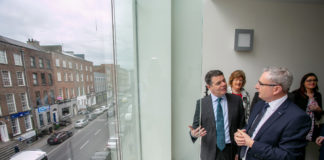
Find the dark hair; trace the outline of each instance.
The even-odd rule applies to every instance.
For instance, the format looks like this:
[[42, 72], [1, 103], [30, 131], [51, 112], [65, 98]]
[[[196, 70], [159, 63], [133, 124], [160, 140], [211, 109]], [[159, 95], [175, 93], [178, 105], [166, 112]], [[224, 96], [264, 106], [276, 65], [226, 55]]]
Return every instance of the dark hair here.
[[[318, 80], [317, 76], [313, 73], [308, 73], [304, 75], [301, 80], [299, 90], [298, 88], [299, 92], [300, 92], [304, 94], [306, 91], [306, 89], [304, 85], [305, 82], [308, 77], [313, 76], [317, 79], [315, 80]], [[317, 83], [316, 86], [313, 90], [314, 92], [318, 92], [318, 88], [319, 90], [318, 85]]]
[[243, 81], [242, 85], [242, 89], [244, 87], [246, 82], [246, 78], [245, 73], [241, 70], [236, 70], [233, 72], [232, 73], [229, 79], [229, 85], [232, 87], [233, 80], [236, 78], [242, 77]]
[[220, 76], [223, 75], [223, 72], [219, 70], [212, 70], [208, 72], [207, 73], [205, 76], [205, 83], [208, 85], [212, 85], [211, 78], [212, 80], [212, 77]]

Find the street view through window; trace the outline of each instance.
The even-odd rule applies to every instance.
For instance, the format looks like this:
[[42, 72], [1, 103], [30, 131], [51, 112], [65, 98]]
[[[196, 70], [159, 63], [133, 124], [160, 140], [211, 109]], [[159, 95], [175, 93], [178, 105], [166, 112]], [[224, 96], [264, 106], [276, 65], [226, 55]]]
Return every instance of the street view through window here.
[[[137, 114], [136, 73], [132, 34], [133, 30], [132, 1], [114, 2], [109, 0], [58, 0], [54, 1], [44, 0], [27, 1], [23, 0], [13, 0], [11, 1], [0, 1], [0, 140], [0, 159], [23, 159], [78, 160], [118, 160], [122, 159], [133, 160], [140, 159], [138, 118]], [[119, 18], [124, 16], [129, 18]]]

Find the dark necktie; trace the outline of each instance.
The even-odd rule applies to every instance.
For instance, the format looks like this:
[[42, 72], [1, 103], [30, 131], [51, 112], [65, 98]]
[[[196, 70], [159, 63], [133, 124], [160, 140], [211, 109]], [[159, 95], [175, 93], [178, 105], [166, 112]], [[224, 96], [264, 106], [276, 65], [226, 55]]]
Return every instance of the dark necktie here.
[[[248, 135], [252, 138], [254, 132], [259, 123], [266, 112], [268, 107], [270, 106], [268, 105], [270, 104], [266, 103], [262, 110], [258, 115], [254, 121], [253, 121], [251, 126], [247, 133], [248, 133]], [[240, 154], [240, 156], [242, 159], [245, 153], [247, 148], [246, 146], [242, 146], [241, 149]]]
[[222, 108], [220, 101], [221, 103], [222, 98], [218, 98], [217, 101], [218, 101], [217, 108], [217, 112], [216, 129], [217, 143], [217, 147], [222, 151], [225, 147], [225, 137], [224, 124], [224, 120]]

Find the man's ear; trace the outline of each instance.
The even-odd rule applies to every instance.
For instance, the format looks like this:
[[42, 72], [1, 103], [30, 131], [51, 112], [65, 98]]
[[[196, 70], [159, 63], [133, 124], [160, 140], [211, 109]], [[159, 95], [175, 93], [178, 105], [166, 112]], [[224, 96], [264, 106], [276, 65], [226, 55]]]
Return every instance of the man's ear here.
[[273, 89], [274, 90], [273, 95], [277, 95], [282, 92], [282, 86], [278, 85], [279, 86], [274, 86]]

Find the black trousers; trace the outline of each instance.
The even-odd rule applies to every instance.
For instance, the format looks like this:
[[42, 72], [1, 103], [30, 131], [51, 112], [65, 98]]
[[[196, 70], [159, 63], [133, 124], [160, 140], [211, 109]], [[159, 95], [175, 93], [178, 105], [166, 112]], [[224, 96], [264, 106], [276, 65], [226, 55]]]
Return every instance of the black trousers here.
[[220, 151], [216, 145], [216, 160], [234, 160], [235, 158], [235, 154], [237, 153], [233, 152], [236, 150], [233, 148], [234, 146], [230, 144], [226, 144], [225, 148], [223, 149], [225, 150]]

